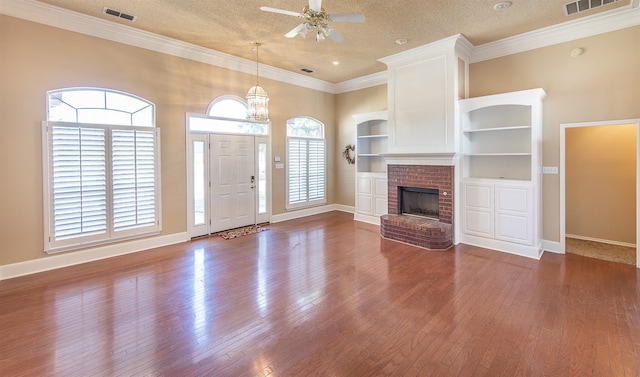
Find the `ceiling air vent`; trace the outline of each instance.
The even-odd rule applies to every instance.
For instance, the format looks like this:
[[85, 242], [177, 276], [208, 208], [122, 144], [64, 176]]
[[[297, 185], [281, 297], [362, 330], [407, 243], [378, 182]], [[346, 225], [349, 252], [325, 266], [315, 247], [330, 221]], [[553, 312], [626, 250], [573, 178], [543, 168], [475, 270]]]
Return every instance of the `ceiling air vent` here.
[[567, 16], [577, 13], [581, 12], [614, 2], [621, 1], [619, 0], [579, 0], [569, 3], [565, 4], [564, 9]]
[[105, 7], [103, 9], [103, 13], [106, 14], [130, 21], [135, 21], [137, 17], [132, 15], [128, 14], [115, 10]]
[[309, 73], [313, 73], [314, 71], [310, 69], [306, 68], [302, 68], [300, 69], [302, 72]]

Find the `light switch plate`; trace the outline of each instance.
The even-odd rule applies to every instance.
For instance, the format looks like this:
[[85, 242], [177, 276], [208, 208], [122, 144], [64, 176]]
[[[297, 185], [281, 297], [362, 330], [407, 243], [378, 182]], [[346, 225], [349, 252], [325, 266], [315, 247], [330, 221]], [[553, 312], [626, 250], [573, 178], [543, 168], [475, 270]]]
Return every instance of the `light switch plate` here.
[[284, 164], [280, 163], [277, 163], [275, 166], [276, 169], [282, 169], [284, 168]]
[[277, 156], [275, 158], [274, 156], [274, 160], [275, 162], [279, 162], [281, 161], [281, 157]]
[[558, 167], [554, 166], [544, 166], [542, 169], [542, 173], [545, 174], [558, 174]]

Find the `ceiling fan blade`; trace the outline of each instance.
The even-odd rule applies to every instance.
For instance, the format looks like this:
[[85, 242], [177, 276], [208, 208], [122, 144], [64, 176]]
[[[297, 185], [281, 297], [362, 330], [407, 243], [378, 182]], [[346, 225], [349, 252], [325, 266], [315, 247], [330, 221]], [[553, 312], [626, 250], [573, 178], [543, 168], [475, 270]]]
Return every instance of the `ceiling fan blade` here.
[[306, 24], [302, 23], [300, 24], [286, 34], [285, 33], [285, 37], [290, 38], [292, 38], [298, 35], [301, 30], [304, 29], [305, 25]]
[[275, 13], [288, 15], [298, 17], [302, 17], [302, 15], [301, 14], [297, 12], [279, 9], [270, 7], [263, 6], [259, 9], [263, 11]]
[[350, 22], [361, 23], [365, 21], [365, 16], [362, 14], [331, 14], [329, 15], [328, 16], [329, 20], [335, 22]]
[[316, 12], [320, 12], [322, 7], [322, 0], [309, 0], [309, 8], [315, 11]]
[[343, 36], [334, 29], [333, 28], [329, 34], [329, 37], [335, 42], [341, 42], [344, 40]]

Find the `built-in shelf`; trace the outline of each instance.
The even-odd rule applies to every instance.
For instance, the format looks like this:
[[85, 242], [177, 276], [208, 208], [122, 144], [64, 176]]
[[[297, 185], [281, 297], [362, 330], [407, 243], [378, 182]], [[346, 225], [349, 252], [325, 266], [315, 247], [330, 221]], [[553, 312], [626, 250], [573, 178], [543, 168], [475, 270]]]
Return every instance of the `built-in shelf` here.
[[531, 153], [517, 152], [513, 152], [515, 153], [508, 152], [510, 153], [464, 153], [461, 155], [466, 156], [531, 156]]
[[460, 101], [461, 116], [463, 124], [462, 140], [463, 172], [463, 178], [487, 178], [504, 177], [520, 180], [524, 179], [532, 180], [537, 170], [531, 165], [539, 163], [539, 155], [535, 149], [539, 147], [537, 141], [540, 135], [541, 125], [533, 112], [534, 95], [529, 98], [514, 98], [508, 95], [496, 95], [466, 99]]
[[379, 134], [375, 135], [362, 135], [358, 136], [358, 139], [372, 139], [379, 138], [384, 139], [388, 138], [388, 135], [386, 134]]
[[462, 131], [465, 133], [486, 132], [496, 132], [512, 130], [518, 130], [531, 129], [531, 125], [521, 125], [519, 126], [495, 127], [489, 128], [473, 129], [469, 129]]
[[356, 180], [355, 214], [354, 219], [380, 225], [380, 215], [387, 213], [387, 187], [386, 164], [383, 156], [387, 151], [388, 138], [387, 111], [376, 112], [354, 115], [356, 123]]
[[460, 242], [467, 243], [535, 258], [539, 258], [541, 253], [541, 215], [542, 211], [541, 188], [542, 100], [546, 93], [541, 89], [528, 90], [467, 99], [459, 101], [462, 122], [461, 149], [462, 181], [460, 206], [461, 224]]

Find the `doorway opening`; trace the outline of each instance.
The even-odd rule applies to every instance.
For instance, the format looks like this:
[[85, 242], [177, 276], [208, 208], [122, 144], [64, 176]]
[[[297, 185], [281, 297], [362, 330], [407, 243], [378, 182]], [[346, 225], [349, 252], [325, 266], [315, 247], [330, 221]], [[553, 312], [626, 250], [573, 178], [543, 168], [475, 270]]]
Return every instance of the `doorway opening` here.
[[578, 254], [590, 257], [635, 265], [640, 269], [640, 259], [636, 250], [636, 246], [639, 234], [638, 187], [640, 152], [638, 146], [640, 142], [640, 119], [615, 121], [562, 124], [560, 135], [560, 252]]

